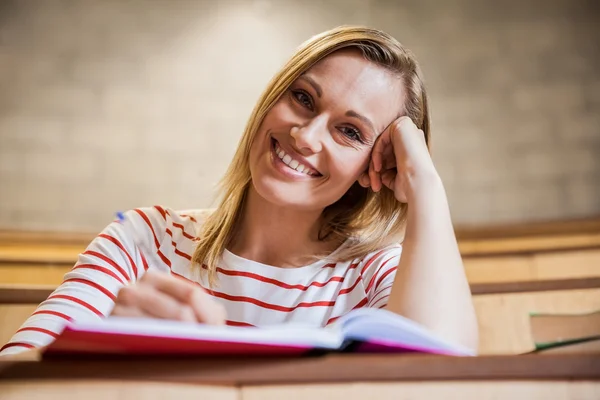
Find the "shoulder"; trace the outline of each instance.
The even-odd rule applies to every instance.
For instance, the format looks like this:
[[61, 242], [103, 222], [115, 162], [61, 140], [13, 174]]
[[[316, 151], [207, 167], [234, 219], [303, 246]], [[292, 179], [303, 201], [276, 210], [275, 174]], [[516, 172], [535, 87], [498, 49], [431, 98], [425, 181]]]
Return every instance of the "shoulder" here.
[[402, 247], [400, 243], [395, 243], [373, 251], [365, 255], [359, 259], [361, 264], [363, 264], [363, 271], [370, 269], [376, 269], [380, 267], [386, 266], [388, 264], [397, 264], [401, 255], [402, 251]]
[[138, 235], [144, 233], [149, 241], [160, 242], [165, 235], [172, 236], [182, 236], [188, 239], [195, 240], [199, 233], [203, 223], [211, 211], [206, 209], [192, 209], [178, 210], [162, 205], [155, 205], [148, 207], [143, 207], [132, 209], [124, 213], [124, 220], [132, 225], [134, 230]]

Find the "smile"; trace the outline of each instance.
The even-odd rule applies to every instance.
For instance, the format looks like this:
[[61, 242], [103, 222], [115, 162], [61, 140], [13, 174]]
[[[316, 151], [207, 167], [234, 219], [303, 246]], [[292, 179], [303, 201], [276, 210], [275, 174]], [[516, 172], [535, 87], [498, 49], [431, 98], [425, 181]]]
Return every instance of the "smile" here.
[[276, 157], [285, 165], [286, 169], [293, 170], [293, 172], [312, 177], [318, 177], [322, 175], [316, 170], [304, 164], [286, 152], [280, 147], [278, 142], [274, 139], [272, 139], [272, 148]]

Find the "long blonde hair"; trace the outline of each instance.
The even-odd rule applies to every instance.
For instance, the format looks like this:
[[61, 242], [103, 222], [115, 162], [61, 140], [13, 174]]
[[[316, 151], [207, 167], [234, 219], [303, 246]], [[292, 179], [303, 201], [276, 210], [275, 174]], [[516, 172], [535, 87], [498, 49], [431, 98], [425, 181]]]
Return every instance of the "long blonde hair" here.
[[[243, 211], [246, 196], [251, 180], [249, 161], [250, 150], [256, 133], [266, 114], [295, 80], [317, 62], [333, 52], [345, 48], [355, 48], [361, 51], [366, 59], [387, 69], [402, 79], [406, 94], [403, 100], [404, 110], [398, 110], [404, 115], [409, 116], [418, 127], [423, 130], [428, 146], [430, 141], [430, 122], [427, 98], [421, 71], [413, 54], [390, 35], [378, 30], [356, 26], [341, 26], [315, 36], [303, 43], [278, 73], [273, 77], [260, 97], [249, 119], [234, 157], [220, 185], [221, 200], [216, 210], [207, 217], [203, 225], [192, 260], [195, 266], [205, 265], [210, 285], [215, 285], [217, 264], [222, 254], [232, 239]], [[345, 261], [360, 257], [401, 240], [404, 233], [407, 205], [397, 201], [392, 191], [385, 189], [376, 193], [355, 183], [342, 198], [324, 210], [320, 237], [336, 236], [340, 239], [351, 239], [350, 244], [335, 252], [330, 261]]]

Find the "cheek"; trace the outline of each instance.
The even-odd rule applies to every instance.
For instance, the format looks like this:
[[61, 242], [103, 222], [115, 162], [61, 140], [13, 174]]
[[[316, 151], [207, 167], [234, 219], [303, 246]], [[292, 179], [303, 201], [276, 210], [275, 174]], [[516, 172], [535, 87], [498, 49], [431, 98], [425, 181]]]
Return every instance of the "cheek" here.
[[333, 178], [337, 181], [344, 184], [345, 186], [353, 184], [363, 172], [367, 169], [370, 157], [370, 151], [360, 152], [345, 152], [337, 156], [331, 166], [330, 172]]
[[285, 94], [279, 99], [267, 113], [260, 126], [258, 131], [276, 130], [287, 125], [295, 120], [295, 115], [292, 109], [288, 103], [285, 99]]

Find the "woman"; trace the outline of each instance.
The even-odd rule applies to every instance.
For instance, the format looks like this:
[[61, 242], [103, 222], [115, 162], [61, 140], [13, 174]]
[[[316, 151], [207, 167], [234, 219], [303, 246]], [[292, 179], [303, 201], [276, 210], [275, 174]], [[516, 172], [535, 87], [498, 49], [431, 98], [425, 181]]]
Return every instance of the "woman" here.
[[477, 349], [477, 327], [469, 289], [455, 238], [445, 192], [428, 150], [430, 124], [427, 98], [420, 70], [412, 54], [386, 33], [362, 27], [342, 27], [320, 34], [303, 44], [268, 86], [255, 107], [233, 161], [223, 181], [221, 204], [209, 215], [182, 213], [157, 206], [127, 212], [124, 221], [111, 223], [87, 248], [60, 287], [44, 301], [3, 349], [3, 355], [49, 344], [67, 321], [111, 315], [171, 319], [202, 323], [258, 326], [288, 322], [324, 326], [357, 307], [383, 307], [414, 320], [447, 339]]

